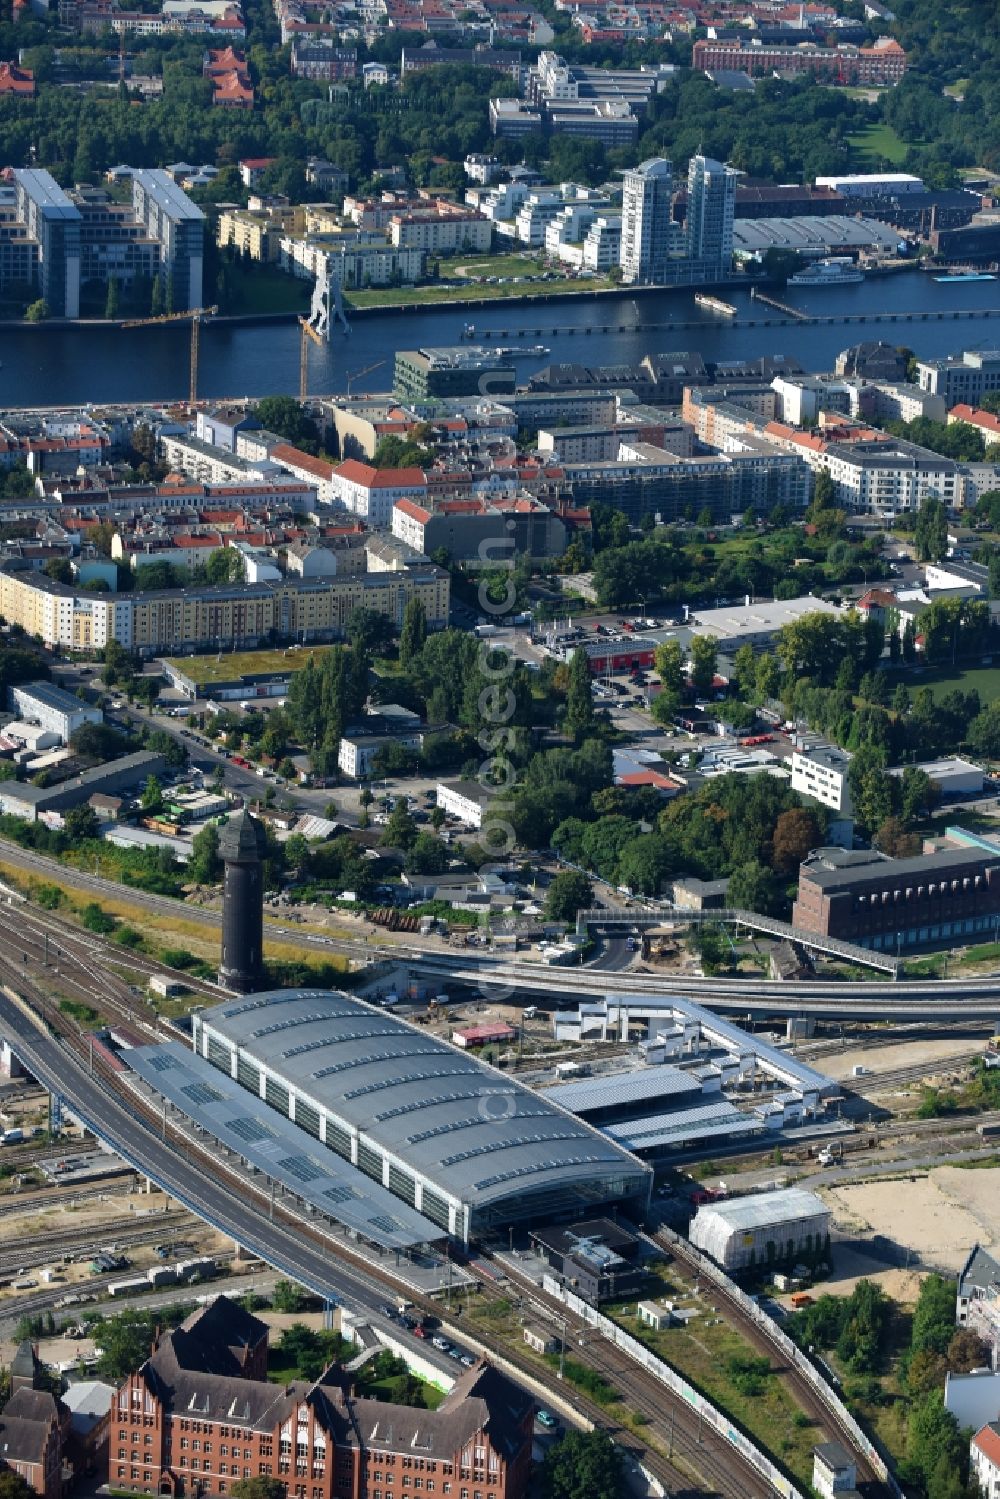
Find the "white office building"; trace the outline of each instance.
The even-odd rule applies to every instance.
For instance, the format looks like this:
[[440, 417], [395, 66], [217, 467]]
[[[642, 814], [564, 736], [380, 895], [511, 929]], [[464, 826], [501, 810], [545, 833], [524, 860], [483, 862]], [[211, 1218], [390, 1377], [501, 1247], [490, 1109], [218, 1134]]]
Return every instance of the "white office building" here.
[[672, 241], [671, 226], [673, 178], [671, 162], [663, 158], [651, 158], [624, 173], [624, 181], [620, 254], [623, 279], [626, 283], [658, 283], [667, 280], [667, 267]]
[[794, 791], [810, 797], [844, 817], [852, 816], [851, 796], [848, 776], [851, 757], [846, 751], [825, 743], [805, 744], [793, 753], [791, 764], [791, 786]]

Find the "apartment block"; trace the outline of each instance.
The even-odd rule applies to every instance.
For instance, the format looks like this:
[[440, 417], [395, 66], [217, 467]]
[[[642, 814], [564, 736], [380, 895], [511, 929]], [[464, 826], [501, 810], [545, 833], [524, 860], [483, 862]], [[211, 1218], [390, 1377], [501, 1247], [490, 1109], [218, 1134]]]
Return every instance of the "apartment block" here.
[[190, 584], [186, 588], [117, 595], [96, 594], [52, 582], [41, 574], [0, 567], [0, 615], [49, 644], [72, 652], [99, 649], [112, 640], [147, 655], [199, 649], [250, 648], [272, 639], [327, 640], [343, 638], [352, 608], [364, 607], [401, 624], [407, 602], [420, 598], [432, 629], [447, 623], [450, 593], [448, 572], [422, 560], [385, 569], [369, 556], [367, 572], [345, 576], [315, 577], [286, 576], [278, 581], [219, 586]]
[[204, 214], [165, 171], [137, 169], [132, 176], [133, 210], [137, 220], [160, 245], [161, 272], [171, 283], [173, 308], [178, 311], [200, 307], [203, 303]]
[[623, 281], [631, 284], [664, 282], [667, 274], [667, 263], [672, 247], [672, 165], [666, 158], [652, 158], [624, 173], [620, 260]]
[[432, 507], [407, 498], [396, 500], [392, 510], [392, 533], [420, 553], [431, 555], [443, 547], [454, 560], [485, 567], [501, 566], [519, 556], [540, 559], [561, 556], [567, 546], [565, 524], [544, 505], [526, 494], [508, 499], [473, 498], [440, 501]]
[[852, 814], [852, 802], [848, 776], [851, 756], [845, 751], [833, 745], [807, 742], [793, 752], [791, 763], [791, 786], [794, 791], [812, 798], [841, 816], [849, 818]]

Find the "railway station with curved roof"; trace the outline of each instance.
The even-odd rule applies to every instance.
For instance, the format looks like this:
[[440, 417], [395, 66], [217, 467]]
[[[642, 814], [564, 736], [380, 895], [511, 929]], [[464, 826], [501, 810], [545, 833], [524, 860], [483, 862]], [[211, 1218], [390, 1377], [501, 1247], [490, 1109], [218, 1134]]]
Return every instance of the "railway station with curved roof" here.
[[512, 1222], [584, 1211], [616, 1202], [646, 1203], [651, 1185], [650, 1168], [606, 1135], [504, 1074], [408, 1022], [340, 991], [276, 990], [226, 1002], [193, 1016], [194, 1049], [200, 1056], [424, 1217], [461, 1240]]

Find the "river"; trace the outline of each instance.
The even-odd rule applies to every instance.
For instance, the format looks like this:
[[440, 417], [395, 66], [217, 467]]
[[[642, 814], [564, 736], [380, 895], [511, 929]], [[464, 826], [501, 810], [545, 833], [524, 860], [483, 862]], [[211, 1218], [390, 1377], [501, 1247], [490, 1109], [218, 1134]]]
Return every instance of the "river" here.
[[[647, 354], [675, 350], [699, 351], [707, 361], [744, 358], [778, 352], [795, 356], [808, 371], [831, 370], [837, 352], [860, 339], [878, 339], [911, 346], [920, 357], [943, 356], [967, 348], [1000, 346], [1000, 281], [942, 284], [915, 270], [839, 288], [792, 288], [781, 294], [784, 301], [816, 316], [866, 315], [867, 322], [738, 326], [695, 305], [691, 290], [598, 299], [559, 299], [546, 304], [495, 303], [474, 310], [446, 307], [358, 316], [349, 335], [336, 331], [327, 347], [310, 346], [309, 390], [312, 395], [341, 394], [353, 376], [353, 393], [389, 389], [396, 349], [458, 343], [466, 324], [494, 331], [493, 344], [518, 344], [518, 329], [526, 346], [545, 345], [548, 355], [517, 355], [520, 379], [550, 362], [633, 363]], [[190, 332], [182, 324], [126, 330], [113, 327], [0, 328], [0, 407], [161, 400], [187, 394]], [[299, 332], [296, 323], [215, 323], [202, 327], [199, 394], [211, 398], [298, 392]], [[880, 314], [996, 310], [998, 315], [924, 322], [878, 321]], [[718, 293], [738, 307], [739, 318], [779, 317], [740, 288]]]

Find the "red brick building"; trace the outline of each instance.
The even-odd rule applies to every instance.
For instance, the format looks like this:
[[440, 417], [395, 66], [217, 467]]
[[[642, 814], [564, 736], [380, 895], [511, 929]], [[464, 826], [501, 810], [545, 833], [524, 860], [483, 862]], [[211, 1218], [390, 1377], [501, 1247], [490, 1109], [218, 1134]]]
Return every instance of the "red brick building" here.
[[266, 1475], [284, 1482], [289, 1499], [478, 1499], [523, 1499], [530, 1470], [533, 1404], [529, 1395], [484, 1362], [465, 1373], [435, 1412], [353, 1397], [347, 1379], [334, 1366], [314, 1382], [266, 1382], [267, 1326], [222, 1296], [174, 1331], [159, 1338], [149, 1358], [119, 1389], [111, 1414], [108, 1483], [114, 1489], [169, 1496], [227, 1496], [237, 1480]]
[[908, 58], [902, 47], [893, 38], [881, 37], [870, 48], [847, 45], [824, 47], [811, 43], [765, 45], [753, 42], [702, 39], [693, 44], [692, 67], [701, 70], [731, 70], [745, 72], [754, 78], [778, 73], [794, 75], [813, 75], [827, 82], [844, 85], [892, 85], [898, 83], [907, 70]]

